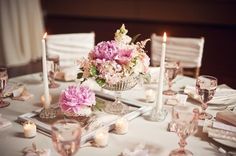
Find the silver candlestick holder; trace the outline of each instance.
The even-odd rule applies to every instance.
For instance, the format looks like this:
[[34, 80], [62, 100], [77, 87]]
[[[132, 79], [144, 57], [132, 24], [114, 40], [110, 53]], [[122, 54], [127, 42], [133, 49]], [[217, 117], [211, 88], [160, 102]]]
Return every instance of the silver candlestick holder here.
[[168, 113], [166, 109], [162, 108], [163, 109], [158, 109], [158, 107], [155, 107], [151, 110], [150, 115], [148, 119], [151, 121], [160, 122], [165, 120]]
[[52, 119], [56, 117], [57, 111], [55, 108], [50, 108], [52, 107], [48, 108], [43, 108], [40, 113], [39, 116], [40, 118], [45, 119]]

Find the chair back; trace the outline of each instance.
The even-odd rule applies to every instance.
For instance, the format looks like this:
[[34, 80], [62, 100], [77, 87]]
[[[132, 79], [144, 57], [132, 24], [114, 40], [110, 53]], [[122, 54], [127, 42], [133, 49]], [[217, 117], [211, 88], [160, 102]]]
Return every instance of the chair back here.
[[[171, 61], [179, 61], [181, 66], [183, 69], [183, 74], [189, 76], [196, 77], [199, 75], [202, 59], [204, 43], [204, 39], [203, 37], [199, 38], [189, 38], [173, 37], [169, 37], [167, 38], [166, 55], [166, 60]], [[162, 36], [159, 36], [155, 34], [152, 34], [151, 39], [151, 61], [153, 66], [157, 66], [160, 64], [162, 45]]]
[[48, 54], [57, 55], [59, 55], [60, 59], [60, 66], [63, 67], [68, 67], [75, 66], [77, 60], [83, 58], [83, 57], [87, 57], [88, 53], [92, 50], [95, 44], [95, 33], [93, 32], [89, 33], [80, 33], [66, 34], [62, 34], [48, 35], [47, 40], [47, 50]]

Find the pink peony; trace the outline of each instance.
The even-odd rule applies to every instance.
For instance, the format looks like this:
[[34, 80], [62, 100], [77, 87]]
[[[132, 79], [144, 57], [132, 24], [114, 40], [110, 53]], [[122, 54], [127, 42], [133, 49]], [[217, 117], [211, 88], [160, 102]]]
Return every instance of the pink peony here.
[[95, 93], [90, 90], [87, 86], [80, 86], [79, 88], [75, 86], [70, 86], [62, 92], [60, 96], [59, 103], [59, 105], [62, 111], [65, 112], [74, 113], [78, 113], [81, 109], [82, 107], [86, 106], [90, 106], [95, 105], [96, 101], [95, 100]]
[[92, 58], [94, 59], [109, 60], [113, 60], [116, 56], [118, 52], [118, 48], [115, 41], [113, 40], [111, 41], [104, 41], [97, 44], [91, 54]]
[[119, 52], [116, 58], [116, 60], [119, 62], [117, 63], [123, 64], [127, 64], [131, 61], [132, 57], [132, 54], [133, 50], [131, 49], [123, 49], [119, 50]]

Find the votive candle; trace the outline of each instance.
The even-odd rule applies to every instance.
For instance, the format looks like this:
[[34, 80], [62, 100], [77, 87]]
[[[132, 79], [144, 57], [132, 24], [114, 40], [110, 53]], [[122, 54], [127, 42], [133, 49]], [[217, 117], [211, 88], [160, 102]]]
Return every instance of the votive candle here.
[[155, 91], [152, 89], [147, 89], [145, 92], [145, 97], [146, 101], [154, 101], [155, 99]]
[[96, 133], [94, 139], [95, 144], [99, 147], [103, 147], [107, 146], [109, 137], [109, 134], [107, 129], [99, 129]]
[[37, 133], [36, 130], [36, 126], [34, 122], [30, 121], [26, 121], [23, 125], [24, 135], [26, 138], [30, 138], [35, 137]]
[[128, 131], [128, 123], [127, 119], [123, 118], [121, 118], [117, 120], [115, 124], [115, 132], [118, 134], [126, 134]]

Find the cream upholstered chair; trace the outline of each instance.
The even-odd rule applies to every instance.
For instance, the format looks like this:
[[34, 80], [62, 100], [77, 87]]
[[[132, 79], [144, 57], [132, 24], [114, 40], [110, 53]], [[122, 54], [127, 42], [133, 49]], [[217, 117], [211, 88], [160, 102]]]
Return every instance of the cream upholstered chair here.
[[[199, 38], [187, 38], [173, 37], [169, 37], [167, 38], [166, 55], [166, 60], [175, 61], [179, 61], [181, 66], [183, 69], [183, 74], [189, 76], [196, 77], [199, 75], [202, 59], [204, 43], [204, 39], [203, 37]], [[162, 36], [159, 36], [155, 34], [152, 34], [151, 39], [151, 57], [152, 65], [154, 66], [158, 66], [160, 61], [161, 56], [162, 42]]]
[[59, 55], [60, 59], [60, 66], [63, 68], [71, 67], [76, 65], [76, 61], [81, 58], [83, 57], [87, 57], [88, 53], [92, 50], [95, 44], [95, 33], [93, 32], [89, 33], [78, 33], [66, 34], [62, 34], [48, 35], [47, 40], [47, 50], [48, 54], [57, 55]]

